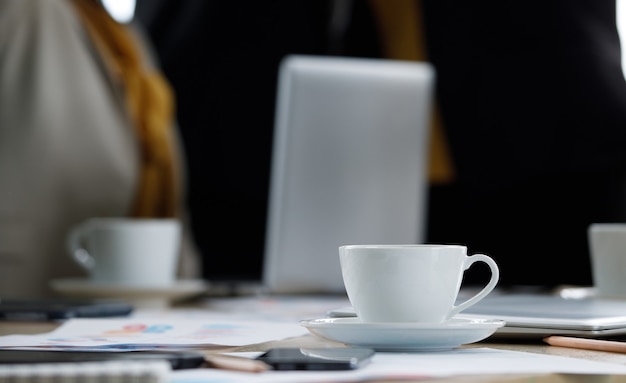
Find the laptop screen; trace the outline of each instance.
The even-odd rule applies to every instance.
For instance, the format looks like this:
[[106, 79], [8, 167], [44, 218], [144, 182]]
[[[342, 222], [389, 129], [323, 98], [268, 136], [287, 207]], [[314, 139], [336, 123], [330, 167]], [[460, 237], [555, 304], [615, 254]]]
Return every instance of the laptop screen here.
[[426, 168], [430, 112], [435, 71], [426, 63], [356, 58], [294, 55], [286, 57], [280, 67], [272, 159], [263, 281], [268, 291], [282, 293], [345, 293], [338, 258], [338, 246], [347, 244], [418, 243], [423, 242], [426, 198]]

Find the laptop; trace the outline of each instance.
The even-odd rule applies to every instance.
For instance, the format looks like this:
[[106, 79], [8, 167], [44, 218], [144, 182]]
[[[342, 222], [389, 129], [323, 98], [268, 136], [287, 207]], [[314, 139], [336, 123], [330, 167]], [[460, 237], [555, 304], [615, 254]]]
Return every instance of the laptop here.
[[338, 246], [348, 244], [409, 244], [422, 242], [425, 234], [424, 225], [426, 211], [428, 134], [435, 73], [429, 63], [328, 56], [289, 55], [282, 61], [279, 72], [266, 239], [262, 284], [267, 293], [345, 293], [339, 263]]
[[[582, 298], [566, 298], [560, 295], [548, 294], [502, 293], [494, 293], [461, 313], [459, 317], [467, 317], [505, 320], [505, 326], [498, 329], [492, 337], [509, 338], [541, 338], [552, 335], [576, 336], [593, 338], [626, 336], [626, 300], [606, 299], [590, 297]], [[354, 310], [349, 306], [332, 310], [328, 314], [332, 317], [346, 317], [355, 316]], [[466, 299], [469, 295], [463, 294], [459, 296], [460, 301]]]
[[565, 335], [587, 337], [601, 337], [626, 335], [626, 300], [606, 299], [596, 298], [570, 299], [557, 295], [513, 294], [504, 294], [486, 298], [463, 312], [463, 315], [503, 319], [506, 323], [504, 327], [496, 331], [496, 335], [503, 337], [543, 337], [551, 335]]

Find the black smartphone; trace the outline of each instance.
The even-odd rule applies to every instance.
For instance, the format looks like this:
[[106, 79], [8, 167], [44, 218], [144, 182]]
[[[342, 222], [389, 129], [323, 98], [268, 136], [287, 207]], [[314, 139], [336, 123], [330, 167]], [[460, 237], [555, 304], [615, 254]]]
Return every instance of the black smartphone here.
[[258, 357], [257, 359], [263, 361], [271, 366], [275, 370], [350, 370], [359, 368], [369, 362], [375, 353], [374, 349], [351, 347], [344, 348], [277, 348], [271, 349]]
[[61, 363], [113, 361], [121, 361], [126, 360], [135, 361], [158, 360], [164, 360], [168, 361], [173, 369], [183, 369], [196, 368], [202, 366], [205, 361], [204, 355], [199, 352], [185, 351], [136, 351], [114, 352], [93, 351], [37, 350], [16, 350], [0, 349], [0, 365], [4, 364], [43, 363]]
[[91, 317], [106, 317], [127, 316], [132, 312], [134, 307], [130, 303], [121, 300], [103, 299], [50, 298], [48, 299], [0, 299], [0, 320], [23, 321], [38, 321], [61, 320], [72, 318]]

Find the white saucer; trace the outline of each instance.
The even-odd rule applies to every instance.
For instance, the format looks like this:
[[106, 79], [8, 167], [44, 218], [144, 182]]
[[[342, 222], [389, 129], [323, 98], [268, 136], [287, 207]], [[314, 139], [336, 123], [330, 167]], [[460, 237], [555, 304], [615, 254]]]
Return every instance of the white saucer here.
[[435, 351], [452, 349], [464, 344], [480, 341], [490, 336], [499, 328], [504, 326], [505, 322], [500, 320], [456, 317], [447, 322], [439, 324], [391, 323], [361, 323], [358, 318], [326, 318], [300, 321], [300, 324], [305, 327], [312, 333], [323, 338], [355, 346], [361, 346], [373, 348], [380, 351]]
[[136, 308], [163, 308], [168, 306], [171, 302], [203, 293], [207, 291], [208, 285], [205, 280], [179, 280], [170, 286], [145, 287], [116, 285], [101, 283], [95, 283], [87, 279], [80, 278], [70, 279], [59, 279], [51, 281], [51, 286], [54, 291], [61, 294], [69, 296], [85, 298], [116, 298], [126, 300], [134, 304]]

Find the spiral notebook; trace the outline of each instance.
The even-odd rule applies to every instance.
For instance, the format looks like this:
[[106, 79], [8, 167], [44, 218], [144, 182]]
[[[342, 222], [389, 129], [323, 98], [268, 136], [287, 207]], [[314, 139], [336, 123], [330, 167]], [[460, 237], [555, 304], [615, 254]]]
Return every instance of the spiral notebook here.
[[165, 361], [144, 361], [140, 362], [132, 361], [109, 361], [103, 362], [57, 363], [13, 364], [6, 364], [0, 365], [0, 383], [48, 383], [52, 382], [75, 383], [95, 382], [102, 383], [165, 383], [170, 381], [170, 364]]

